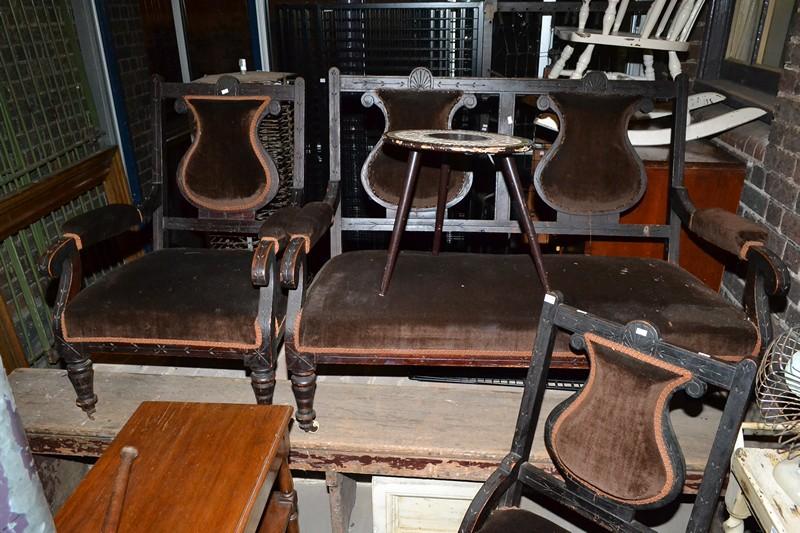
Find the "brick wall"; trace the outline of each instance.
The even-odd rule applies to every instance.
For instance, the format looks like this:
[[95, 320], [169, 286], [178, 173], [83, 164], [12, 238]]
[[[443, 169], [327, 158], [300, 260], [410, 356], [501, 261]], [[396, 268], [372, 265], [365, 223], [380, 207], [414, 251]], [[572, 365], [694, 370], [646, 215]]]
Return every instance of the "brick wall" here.
[[[739, 208], [739, 214], [768, 226], [770, 233], [770, 246], [786, 263], [792, 275], [792, 285], [785, 308], [777, 315], [776, 325], [781, 331], [791, 326], [800, 326], [800, 15], [796, 15], [787, 43], [784, 56], [786, 61], [781, 78], [774, 117], [767, 138], [757, 130], [764, 125], [754, 123], [739, 129], [739, 143], [729, 142], [727, 147], [740, 154], [748, 163], [748, 172]], [[743, 285], [741, 277], [733, 273], [726, 273], [722, 289], [725, 294], [740, 301]], [[723, 142], [729, 137], [723, 136]]]
[[148, 184], [151, 177], [151, 158], [152, 144], [150, 95], [151, 89], [148, 59], [139, 0], [106, 0], [106, 9], [122, 85], [130, 132], [138, 167], [139, 180], [145, 193], [148, 189]]

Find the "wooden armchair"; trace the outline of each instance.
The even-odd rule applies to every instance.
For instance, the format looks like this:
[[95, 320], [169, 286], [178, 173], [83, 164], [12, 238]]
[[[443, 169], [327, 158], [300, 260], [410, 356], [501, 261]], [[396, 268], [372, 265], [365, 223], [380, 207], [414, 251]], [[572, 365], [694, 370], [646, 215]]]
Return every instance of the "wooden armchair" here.
[[[695, 209], [683, 185], [687, 86], [683, 75], [673, 82], [609, 81], [601, 73], [591, 73], [581, 80], [469, 78], [433, 78], [425, 69], [416, 69], [409, 78], [346, 76], [330, 70], [330, 164], [332, 185], [341, 179], [340, 107], [342, 98], [357, 96], [364, 106], [376, 105], [387, 114], [387, 128], [415, 116], [415, 127], [440, 127], [457, 105], [481, 98], [493, 111], [498, 133], [513, 133], [516, 101], [522, 97], [539, 96], [540, 108], [555, 108], [562, 122], [559, 137], [537, 169], [535, 180], [538, 195], [558, 213], [555, 220], [535, 222], [537, 233], [655, 239], [668, 243], [666, 260], [575, 255], [545, 255], [544, 263], [551, 287], [562, 292], [568, 303], [621, 323], [641, 318], [652, 322], [668, 341], [730, 363], [758, 355], [771, 337], [768, 296], [786, 292], [789, 278], [781, 261], [764, 246], [767, 234], [763, 228], [731, 213]], [[395, 196], [388, 193], [394, 170], [383, 172], [377, 144], [360, 174], [365, 188], [387, 208], [384, 218], [347, 217], [337, 210], [330, 230], [332, 257], [307, 288], [304, 284], [303, 257], [328, 221], [319, 218], [312, 237], [291, 241], [282, 260], [288, 287], [299, 287], [289, 295], [286, 342], [287, 364], [298, 406], [296, 416], [302, 429], [314, 429], [313, 401], [318, 364], [501, 367], [527, 367], [544, 291], [528, 254], [506, 254], [400, 252], [389, 293], [379, 297], [378, 290], [387, 253], [383, 250], [341, 251], [343, 231], [392, 231]], [[619, 214], [637, 203], [647, 186], [643, 165], [627, 138], [628, 118], [651, 100], [667, 100], [673, 103], [673, 131], [670, 196], [672, 208], [669, 225], [619, 224]], [[677, 265], [681, 223], [701, 238], [747, 262], [749, 271], [744, 310], [728, 302]], [[520, 233], [519, 222], [512, 218], [508, 191], [502, 178], [496, 180], [493, 218], [489, 219], [445, 219], [445, 232]], [[552, 367], [586, 369], [586, 358], [570, 349], [567, 334], [557, 335]], [[433, 232], [434, 220], [422, 186], [405, 231]], [[467, 175], [463, 180], [451, 180], [450, 205], [454, 204], [471, 181]], [[441, 92], [442, 112], [417, 113], [419, 102], [431, 102]]]
[[[474, 498], [461, 524], [460, 533], [501, 533], [565, 530], [532, 513], [519, 509], [523, 486], [558, 503], [610, 531], [651, 531], [635, 518], [636, 511], [664, 507], [682, 493], [685, 476], [684, 458], [670, 422], [669, 403], [675, 392], [682, 391], [694, 398], [702, 398], [709, 385], [727, 391], [727, 398], [686, 531], [705, 532], [709, 529], [727, 472], [738, 429], [746, 413], [757, 369], [756, 361], [747, 357], [734, 366], [662, 341], [658, 329], [651, 322], [633, 321], [624, 326], [599, 318], [563, 303], [559, 294], [545, 295], [511, 450]], [[571, 346], [588, 354], [590, 374], [584, 388], [553, 409], [545, 424], [545, 447], [563, 480], [528, 463], [555, 340], [563, 332], [569, 333]]]
[[[271, 403], [275, 382], [275, 349], [283, 334], [286, 299], [279, 286], [276, 256], [289, 241], [284, 224], [301, 210], [295, 206], [286, 207], [263, 222], [255, 220], [256, 210], [270, 202], [278, 188], [280, 178], [271, 159], [256, 135], [256, 127], [267, 113], [280, 111], [280, 102], [291, 102], [300, 118], [294, 129], [295, 155], [293, 173], [294, 197], [302, 198], [303, 128], [304, 87], [301, 78], [292, 85], [275, 86], [241, 82], [224, 75], [215, 83], [168, 84], [155, 77], [153, 85], [153, 190], [142, 206], [109, 205], [65, 222], [62, 236], [42, 258], [42, 269], [51, 277], [60, 279], [54, 313], [55, 349], [65, 362], [68, 376], [77, 392], [77, 404], [91, 416], [98, 400], [93, 390], [92, 356], [102, 354], [243, 359], [250, 372], [257, 403]], [[152, 221], [155, 250], [114, 270], [82, 289], [81, 250], [125, 232], [138, 229]], [[162, 183], [164, 171], [162, 116], [165, 102], [191, 114], [194, 140], [180, 162], [175, 182]], [[258, 235], [255, 251], [169, 247], [177, 231], [223, 234]], [[167, 208], [177, 191], [188, 204], [186, 211], [196, 216], [172, 215]]]

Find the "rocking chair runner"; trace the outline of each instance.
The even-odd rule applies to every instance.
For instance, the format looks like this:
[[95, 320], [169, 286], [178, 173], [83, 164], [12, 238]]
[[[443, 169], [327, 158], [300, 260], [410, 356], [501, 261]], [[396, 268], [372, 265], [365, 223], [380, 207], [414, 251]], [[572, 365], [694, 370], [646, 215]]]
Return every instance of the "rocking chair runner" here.
[[[294, 197], [302, 198], [302, 122], [304, 102], [303, 81], [298, 78], [293, 85], [274, 86], [256, 83], [239, 83], [235, 78], [223, 76], [214, 84], [201, 83], [181, 84], [153, 80], [153, 107], [154, 115], [153, 190], [143, 206], [110, 205], [71, 219], [63, 225], [63, 236], [42, 258], [42, 267], [51, 277], [60, 279], [54, 315], [55, 349], [66, 363], [68, 376], [77, 392], [77, 404], [90, 415], [98, 402], [93, 390], [92, 356], [96, 354], [157, 355], [242, 359], [251, 371], [252, 384], [258, 403], [271, 403], [275, 382], [275, 349], [283, 334], [285, 299], [278, 282], [276, 256], [289, 241], [288, 224], [302, 210], [296, 206], [287, 207], [262, 222], [255, 220], [255, 211], [270, 201], [277, 191], [279, 176], [271, 159], [256, 135], [257, 126], [266, 113], [280, 111], [280, 101], [293, 104], [299, 123], [295, 125]], [[82, 290], [80, 250], [153, 221], [155, 251], [117, 268]], [[162, 114], [165, 101], [190, 111], [195, 126], [194, 140], [178, 167], [177, 186], [162, 185]], [[182, 231], [259, 235], [256, 251], [166, 248], [170, 231]], [[177, 217], [167, 211], [169, 192], [177, 189], [197, 210], [197, 218]]]
[[[758, 365], [750, 358], [731, 366], [662, 341], [653, 324], [635, 320], [622, 327], [561, 303], [560, 295], [546, 294], [523, 395], [511, 450], [476, 495], [461, 524], [460, 533], [507, 533], [537, 531], [566, 531], [543, 518], [518, 508], [523, 487], [552, 499], [606, 529], [614, 531], [651, 531], [634, 517], [637, 510], [663, 507], [680, 495], [685, 475], [684, 459], [669, 420], [669, 401], [681, 389], [694, 398], [703, 397], [709, 384], [729, 392], [686, 531], [706, 532], [713, 518], [739, 426], [744, 418]], [[584, 388], [555, 408], [545, 422], [545, 446], [564, 481], [528, 463], [556, 335], [558, 328], [570, 332], [572, 345], [588, 354], [591, 372]]]

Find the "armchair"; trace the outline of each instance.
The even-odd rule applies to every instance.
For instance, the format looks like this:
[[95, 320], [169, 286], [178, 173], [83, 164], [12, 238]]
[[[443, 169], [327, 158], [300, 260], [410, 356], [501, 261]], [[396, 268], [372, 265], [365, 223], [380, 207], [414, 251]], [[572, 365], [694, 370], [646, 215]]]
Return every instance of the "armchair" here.
[[[61, 238], [42, 256], [41, 269], [59, 282], [53, 321], [56, 351], [63, 359], [77, 395], [77, 405], [91, 416], [98, 401], [93, 389], [92, 356], [97, 354], [223, 358], [241, 358], [249, 369], [257, 403], [271, 403], [275, 384], [275, 352], [284, 332], [285, 295], [280, 288], [276, 258], [292, 236], [284, 227], [301, 209], [297, 206], [284, 207], [262, 222], [255, 219], [255, 212], [274, 198], [281, 178], [255, 133], [265, 114], [280, 112], [280, 102], [291, 102], [300, 118], [304, 104], [303, 82], [279, 86], [240, 82], [224, 75], [214, 83], [168, 84], [155, 77], [153, 83], [154, 141], [152, 190], [142, 206], [109, 205], [71, 219], [63, 225]], [[125, 232], [139, 229], [146, 223], [153, 223], [154, 251], [118, 267], [82, 289], [81, 250]], [[190, 112], [194, 139], [178, 165], [175, 183], [163, 183], [162, 120], [165, 102], [173, 103], [179, 112]], [[169, 247], [176, 231], [207, 232], [259, 236], [254, 251]], [[302, 151], [295, 152], [293, 175], [294, 197], [302, 197]], [[170, 213], [171, 198], [176, 191], [186, 203], [186, 212], [197, 216], [184, 216]], [[302, 124], [295, 124], [294, 145], [303, 147]]]
[[[687, 78], [652, 82], [609, 80], [601, 73], [590, 73], [580, 80], [469, 78], [434, 78], [424, 69], [415, 69], [409, 77], [344, 76], [332, 68], [329, 79], [331, 185], [342, 179], [340, 126], [343, 98], [357, 99], [366, 107], [376, 106], [386, 114], [386, 130], [398, 123], [394, 116], [416, 116], [414, 128], [443, 127], [434, 121], [454, 116], [456, 106], [466, 113], [481, 99], [481, 115], [491, 111], [490, 120], [472, 124], [476, 130], [496, 123], [498, 133], [513, 134], [516, 103], [523, 98], [537, 97], [540, 109], [555, 109], [561, 121], [558, 139], [537, 167], [534, 179], [538, 195], [557, 212], [555, 220], [533, 222], [538, 234], [586, 235], [663, 240], [668, 246], [665, 260], [575, 255], [544, 255], [544, 264], [551, 287], [562, 292], [568, 304], [623, 324], [639, 318], [652, 322], [668, 341], [730, 364], [759, 355], [772, 336], [768, 296], [785, 294], [789, 279], [784, 265], [765, 247], [766, 231], [733, 215], [736, 227], [725, 221], [727, 233], [718, 226], [719, 214], [694, 211], [683, 184], [687, 94]], [[384, 297], [377, 293], [387, 252], [380, 250], [341, 251], [343, 231], [392, 231], [397, 196], [375, 192], [388, 190], [383, 180], [392, 175], [375, 153], [383, 147], [378, 142], [361, 171], [362, 184], [386, 211], [385, 217], [353, 217], [336, 210], [330, 232], [332, 257], [308, 287], [304, 285], [300, 242], [290, 242], [281, 271], [293, 273], [297, 290], [290, 292], [285, 333], [287, 362], [298, 407], [296, 414], [301, 429], [315, 429], [314, 395], [318, 364], [527, 368], [530, 348], [535, 337], [543, 289], [529, 255], [507, 254], [400, 252], [390, 290]], [[653, 100], [672, 102], [673, 135], [671, 169], [672, 210], [668, 224], [620, 224], [620, 214], [637, 203], [648, 185], [643, 165], [627, 138], [628, 120], [635, 111], [648, 108]], [[681, 222], [714, 245], [733, 250], [750, 268], [744, 310], [729, 302], [678, 266]], [[495, 182], [494, 209], [491, 219], [445, 218], [444, 232], [520, 233], [519, 216], [514, 220], [503, 178]], [[434, 232], [434, 218], [423, 188], [415, 198], [405, 231]], [[551, 367], [586, 370], [586, 357], [570, 349], [568, 334], [557, 334]], [[448, 206], [456, 205], [473, 182], [466, 167], [464, 179], [451, 180]], [[446, 112], [417, 114], [416, 102], [431, 102], [439, 91], [448, 95], [440, 104]]]
[[[675, 392], [683, 391], [692, 398], [702, 398], [709, 385], [728, 392], [724, 410], [710, 451], [686, 531], [706, 532], [711, 525], [740, 425], [745, 416], [757, 369], [755, 361], [747, 358], [732, 366], [663, 341], [653, 323], [633, 320], [624, 326], [599, 318], [563, 303], [559, 294], [545, 295], [511, 450], [475, 496], [461, 524], [460, 533], [534, 531], [566, 531], [538, 515], [519, 509], [523, 486], [556, 502], [609, 531], [652, 531], [636, 519], [637, 510], [660, 508], [672, 502], [683, 490], [686, 463], [670, 422], [669, 403]], [[571, 346], [587, 353], [591, 372], [584, 388], [554, 408], [544, 426], [545, 447], [563, 480], [528, 463], [557, 331], [569, 332]]]

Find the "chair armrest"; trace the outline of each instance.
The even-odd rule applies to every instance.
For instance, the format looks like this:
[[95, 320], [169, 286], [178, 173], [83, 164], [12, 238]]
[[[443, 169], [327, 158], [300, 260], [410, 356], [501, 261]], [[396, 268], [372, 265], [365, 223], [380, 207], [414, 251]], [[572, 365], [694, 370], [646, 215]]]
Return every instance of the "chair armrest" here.
[[761, 225], [719, 208], [696, 209], [689, 217], [688, 229], [704, 240], [744, 260], [747, 258], [749, 249], [753, 246], [763, 246], [768, 238], [768, 230]]
[[40, 271], [52, 278], [58, 278], [62, 272], [62, 266], [65, 261], [85, 247], [94, 244], [139, 227], [143, 218], [140, 211], [136, 207], [126, 204], [111, 204], [90, 211], [74, 217], [66, 221], [62, 226], [62, 238], [47, 249], [40, 259], [39, 264]]
[[141, 212], [137, 207], [126, 204], [109, 204], [74, 217], [66, 221], [62, 226], [62, 236], [74, 239], [78, 250], [108, 239], [131, 230], [138, 229], [144, 218]]
[[287, 206], [270, 215], [261, 226], [258, 233], [259, 237], [259, 242], [255, 249], [251, 266], [251, 279], [253, 284], [257, 286], [269, 286], [269, 268], [278, 253], [284, 249], [289, 240], [289, 236], [285, 228], [286, 224], [295, 216], [300, 213], [300, 208], [296, 206]]
[[143, 222], [148, 222], [152, 219], [152, 215], [161, 204], [161, 184], [153, 184], [146, 198], [139, 206], [139, 210], [142, 214]]
[[298, 277], [302, 260], [325, 233], [333, 221], [339, 201], [339, 182], [331, 181], [328, 185], [324, 201], [307, 203], [296, 216], [285, 227], [289, 235], [290, 241], [283, 255], [281, 262], [281, 284], [286, 289], [296, 289], [298, 285]]
[[63, 237], [48, 248], [42, 255], [39, 260], [38, 270], [52, 279], [58, 279], [61, 275], [65, 261], [70, 259], [79, 252], [76, 242], [72, 237]]

